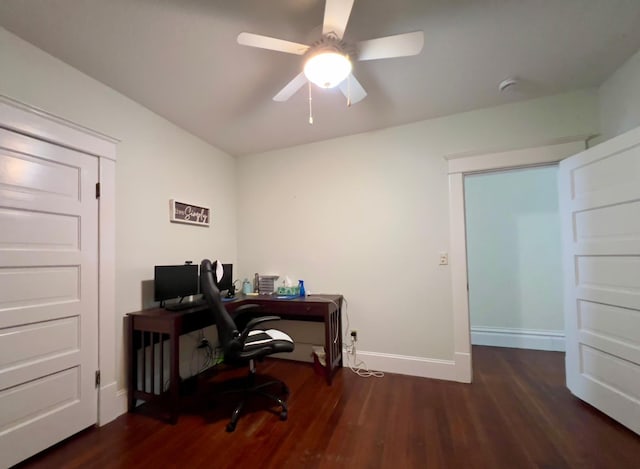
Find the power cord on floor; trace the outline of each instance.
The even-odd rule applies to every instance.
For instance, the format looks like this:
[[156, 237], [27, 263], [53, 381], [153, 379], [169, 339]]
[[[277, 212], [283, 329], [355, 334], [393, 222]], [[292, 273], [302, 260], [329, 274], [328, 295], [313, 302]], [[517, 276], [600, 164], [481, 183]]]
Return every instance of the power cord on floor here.
[[[342, 310], [345, 321], [346, 327], [342, 337], [348, 337], [350, 341], [350, 344], [344, 347], [343, 356], [346, 355], [346, 360], [350, 370], [354, 373], [361, 377], [375, 377], [379, 378], [384, 377], [384, 372], [369, 370], [365, 362], [357, 358], [356, 341], [355, 337], [350, 335], [350, 325], [347, 300], [343, 298], [343, 306]], [[343, 338], [343, 344], [346, 343]]]

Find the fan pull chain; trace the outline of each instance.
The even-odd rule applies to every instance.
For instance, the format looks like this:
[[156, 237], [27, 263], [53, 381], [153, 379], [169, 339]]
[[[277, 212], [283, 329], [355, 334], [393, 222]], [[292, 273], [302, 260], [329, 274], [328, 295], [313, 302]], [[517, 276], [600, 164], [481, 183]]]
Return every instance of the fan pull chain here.
[[351, 107], [351, 76], [350, 74], [347, 78], [347, 107]]
[[308, 84], [309, 104], [309, 124], [311, 125], [313, 124], [312, 105], [311, 83], [310, 81], [309, 81], [308, 80]]

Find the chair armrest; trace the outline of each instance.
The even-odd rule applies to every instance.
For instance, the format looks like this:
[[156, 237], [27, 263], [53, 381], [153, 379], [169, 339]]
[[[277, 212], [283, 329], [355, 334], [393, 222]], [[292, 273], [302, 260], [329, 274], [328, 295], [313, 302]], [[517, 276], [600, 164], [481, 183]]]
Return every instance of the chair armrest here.
[[264, 322], [280, 320], [281, 318], [277, 316], [264, 316], [252, 319], [251, 319], [242, 332], [239, 338], [240, 342], [244, 344], [247, 337], [250, 331], [254, 329], [256, 325]]

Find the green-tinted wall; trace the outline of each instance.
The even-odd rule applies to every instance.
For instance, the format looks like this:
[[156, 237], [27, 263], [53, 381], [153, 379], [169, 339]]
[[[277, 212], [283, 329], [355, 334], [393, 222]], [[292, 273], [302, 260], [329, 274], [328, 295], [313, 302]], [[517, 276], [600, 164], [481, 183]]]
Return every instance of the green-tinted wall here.
[[465, 192], [469, 285], [470, 318], [472, 327], [504, 328], [559, 331], [563, 330], [561, 261], [561, 237], [558, 207], [557, 166], [552, 166], [474, 175], [465, 178]]

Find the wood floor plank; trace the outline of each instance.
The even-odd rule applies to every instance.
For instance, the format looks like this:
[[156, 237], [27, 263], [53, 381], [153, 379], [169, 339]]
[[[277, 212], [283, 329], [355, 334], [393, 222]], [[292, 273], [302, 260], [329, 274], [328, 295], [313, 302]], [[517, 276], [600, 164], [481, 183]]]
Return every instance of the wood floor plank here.
[[308, 364], [269, 359], [257, 367], [260, 373], [283, 379], [291, 390], [288, 422], [279, 421], [277, 409], [271, 412], [263, 410], [265, 402], [256, 401], [241, 418], [234, 433], [225, 433], [225, 427], [235, 402], [233, 398], [211, 399], [211, 391], [231, 375], [219, 373], [209, 382], [199, 382], [200, 393], [186, 397], [178, 424], [170, 425], [142, 413], [126, 414], [104, 427], [89, 429], [17, 466], [21, 469], [48, 468], [247, 468], [407, 468], [498, 469], [527, 468], [538, 469], [583, 468], [640, 469], [640, 437], [571, 395], [564, 385], [564, 353], [485, 347], [474, 347], [474, 381], [472, 385], [390, 374], [377, 378], [360, 378], [347, 369], [339, 371], [331, 387]]

